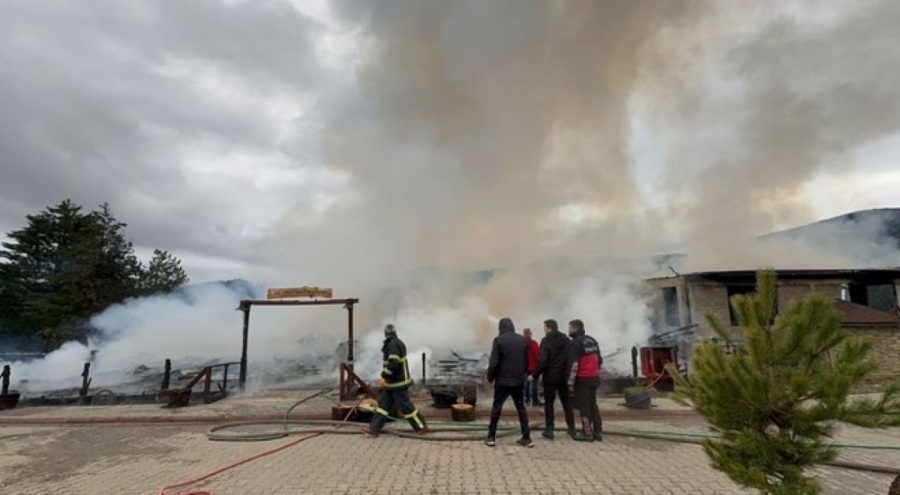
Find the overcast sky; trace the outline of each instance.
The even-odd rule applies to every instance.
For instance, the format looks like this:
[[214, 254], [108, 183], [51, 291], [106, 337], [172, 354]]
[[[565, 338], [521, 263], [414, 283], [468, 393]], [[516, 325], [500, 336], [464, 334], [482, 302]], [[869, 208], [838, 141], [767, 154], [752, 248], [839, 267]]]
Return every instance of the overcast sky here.
[[[370, 250], [398, 252], [416, 262], [482, 262], [457, 251], [470, 249], [497, 255], [498, 231], [537, 244], [549, 218], [570, 232], [578, 218], [593, 228], [624, 217], [648, 222], [637, 232], [613, 228], [616, 236], [647, 238], [648, 231], [677, 236], [751, 217], [750, 231], [781, 228], [858, 209], [900, 205], [898, 58], [900, 14], [895, 2], [850, 2], [846, 10], [824, 2], [786, 2], [782, 11], [742, 8], [743, 1], [688, 9], [626, 6], [553, 10], [543, 2], [360, 2], [201, 0], [100, 1], [0, 0], [0, 232], [23, 227], [25, 216], [68, 198], [89, 208], [108, 201], [143, 255], [157, 246], [181, 256], [194, 281], [276, 273], [279, 261], [310, 250], [321, 257], [355, 244], [349, 255], [365, 257]], [[721, 217], [699, 214], [722, 202]], [[729, 202], [744, 184], [751, 191]]]

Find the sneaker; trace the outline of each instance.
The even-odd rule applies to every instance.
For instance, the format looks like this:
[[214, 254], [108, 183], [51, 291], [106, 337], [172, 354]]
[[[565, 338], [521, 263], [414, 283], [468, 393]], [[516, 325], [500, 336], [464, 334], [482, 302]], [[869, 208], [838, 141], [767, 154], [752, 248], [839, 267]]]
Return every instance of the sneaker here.
[[494, 438], [487, 438], [486, 440], [485, 438], [484, 444], [489, 447], [495, 447], [496, 443]]
[[418, 435], [424, 435], [430, 433], [430, 431], [428, 428], [425, 428], [417, 430], [414, 432]]
[[529, 438], [524, 438], [517, 441], [517, 445], [528, 448], [530, 448], [534, 447], [534, 445], [533, 441]]
[[587, 435], [583, 433], [579, 432], [572, 436], [573, 440], [583, 442], [592, 442], [595, 440], [594, 439], [593, 435]]
[[533, 405], [535, 407], [540, 407], [544, 406], [544, 404], [543, 402], [537, 401], [538, 402], [534, 402]]
[[544, 439], [553, 440], [554, 438], [554, 432], [551, 430], [544, 430], [541, 435]]
[[576, 429], [574, 428], [568, 428], [567, 433], [570, 437], [574, 439], [574, 438], [577, 434]]
[[365, 436], [369, 438], [376, 438], [380, 435], [369, 427], [364, 427], [366, 428], [362, 428], [361, 433]]
[[593, 437], [594, 441], [601, 442], [603, 441], [603, 438], [602, 433], [596, 432], [593, 435]]

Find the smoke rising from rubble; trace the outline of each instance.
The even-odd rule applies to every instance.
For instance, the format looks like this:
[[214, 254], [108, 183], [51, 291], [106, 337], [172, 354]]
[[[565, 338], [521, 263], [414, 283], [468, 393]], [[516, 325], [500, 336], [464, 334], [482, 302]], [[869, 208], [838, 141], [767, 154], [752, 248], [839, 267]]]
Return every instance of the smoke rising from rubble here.
[[[682, 270], [776, 267], [843, 267], [873, 262], [880, 250], [848, 245], [829, 253], [795, 240], [758, 242], [755, 236], [811, 219], [798, 188], [819, 174], [851, 166], [855, 148], [896, 131], [900, 122], [898, 90], [878, 74], [898, 65], [893, 33], [898, 7], [888, 2], [868, 2], [860, 9], [837, 8], [813, 18], [795, 11], [815, 7], [803, 1], [780, 10], [719, 2], [497, 2], [396, 2], [376, 5], [364, 2], [338, 2], [338, 16], [359, 28], [361, 61], [357, 69], [358, 93], [341, 101], [325, 132], [325, 163], [350, 175], [354, 199], [333, 212], [334, 228], [286, 230], [287, 244], [308, 246], [309, 258], [301, 258], [303, 272], [339, 281], [366, 294], [393, 283], [405, 269], [423, 264], [461, 271], [505, 267], [506, 276], [471, 284], [447, 299], [408, 298], [398, 307], [375, 308], [368, 316], [391, 321], [412, 310], [438, 319], [461, 293], [477, 297], [486, 308], [476, 342], [484, 346], [496, 331], [488, 324], [501, 315], [535, 328], [545, 317], [582, 318], [593, 330], [645, 311], [630, 283], [613, 287], [627, 297], [589, 319], [590, 304], [547, 303], [546, 287], [582, 287], [581, 300], [604, 301], [597, 284], [610, 288], [615, 282], [600, 259], [636, 259], [675, 248], [690, 253]], [[543, 259], [562, 259], [576, 268], [536, 276], [523, 267]], [[432, 339], [434, 324], [405, 330], [412, 341]], [[636, 262], [625, 279], [637, 280], [651, 271]], [[640, 342], [647, 324], [641, 323], [629, 340]], [[564, 218], [582, 215], [586, 220], [574, 226]], [[421, 286], [445, 284], [439, 277]]]
[[[739, 2], [657, 1], [563, 2], [497, 0], [490, 2], [332, 2], [336, 21], [356, 34], [359, 62], [319, 103], [325, 123], [321, 135], [321, 158], [328, 170], [341, 172], [349, 185], [321, 218], [301, 207], [284, 216], [260, 256], [273, 268], [253, 273], [251, 279], [335, 287], [335, 297], [360, 297], [357, 315], [364, 347], [358, 368], [367, 379], [377, 373], [382, 324], [395, 323], [411, 354], [488, 351], [499, 317], [511, 316], [518, 330], [530, 326], [539, 338], [543, 319], [583, 319], [606, 353], [644, 342], [651, 329], [639, 279], [658, 274], [645, 258], [674, 250], [690, 253], [678, 270], [875, 266], [897, 262], [897, 252], [872, 241], [884, 226], [856, 225], [858, 244], [829, 245], [831, 226], [819, 231], [813, 242], [778, 238], [756, 241], [757, 235], [812, 220], [801, 188], [818, 175], [853, 166], [859, 147], [895, 133], [900, 125], [900, 87], [893, 83], [900, 58], [895, 34], [900, 4], [875, 0], [827, 7], [805, 1], [755, 7]], [[235, 296], [210, 290], [191, 306], [161, 298], [132, 302], [96, 317], [106, 335], [121, 331], [98, 356], [111, 368], [135, 363], [142, 352], [164, 357], [204, 357], [236, 356], [240, 315], [232, 309]], [[252, 315], [251, 357], [290, 354], [286, 344], [305, 334], [336, 342], [346, 337], [343, 311], [266, 309]], [[621, 369], [623, 355], [609, 363]], [[310, 138], [297, 136], [297, 149]]]

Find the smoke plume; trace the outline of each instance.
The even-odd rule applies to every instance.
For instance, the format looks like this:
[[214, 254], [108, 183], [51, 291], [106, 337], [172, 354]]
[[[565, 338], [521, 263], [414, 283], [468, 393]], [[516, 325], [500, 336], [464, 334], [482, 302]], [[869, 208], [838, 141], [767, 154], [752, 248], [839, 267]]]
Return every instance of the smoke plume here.
[[[342, 0], [327, 4], [331, 22], [352, 35], [345, 77], [320, 96], [319, 158], [327, 170], [346, 180], [346, 188], [321, 212], [310, 212], [305, 197], [276, 223], [269, 242], [259, 245], [260, 269], [246, 276], [269, 283], [331, 286], [337, 297], [359, 297], [358, 325], [364, 332], [360, 371], [369, 378], [378, 372], [381, 325], [393, 322], [412, 353], [486, 352], [500, 317], [511, 316], [519, 329], [528, 326], [539, 336], [544, 319], [583, 319], [606, 353], [644, 342], [651, 331], [641, 279], [656, 274], [650, 255], [680, 251], [689, 255], [679, 270], [829, 267], [877, 265], [897, 252], [864, 243], [821, 250], [827, 231], [811, 244], [797, 239], [756, 239], [760, 234], [813, 220], [803, 188], [816, 178], [854, 166], [859, 148], [894, 134], [900, 126], [900, 87], [893, 83], [900, 58], [896, 30], [900, 7], [895, 1], [868, 0], [844, 6], [802, 1], [750, 6], [745, 3], [686, 0], [575, 2], [525, 0], [364, 2]], [[97, 326], [130, 335], [108, 344], [109, 353], [132, 357], [155, 348], [152, 337], [194, 331], [207, 355], [234, 355], [234, 340], [219, 348], [213, 337], [239, 327], [232, 299], [209, 295], [182, 319], [164, 300], [136, 301], [96, 317]], [[265, 316], [269, 310], [254, 312], [254, 326], [269, 329], [271, 339], [253, 334], [250, 347], [271, 345], [272, 356], [291, 332], [344, 340], [343, 315], [334, 309]], [[311, 141], [306, 131], [283, 145], [288, 156]], [[884, 226], [864, 225], [860, 233], [879, 234]], [[194, 345], [176, 351], [187, 358]], [[624, 367], [617, 357], [609, 366]]]

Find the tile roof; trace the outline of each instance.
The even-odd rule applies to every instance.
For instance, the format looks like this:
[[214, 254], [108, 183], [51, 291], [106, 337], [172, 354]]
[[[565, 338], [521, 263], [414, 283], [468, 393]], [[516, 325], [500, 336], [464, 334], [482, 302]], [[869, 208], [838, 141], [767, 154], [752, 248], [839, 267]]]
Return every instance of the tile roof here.
[[835, 303], [837, 309], [844, 313], [844, 317], [843, 324], [849, 326], [893, 326], [900, 327], [900, 314], [880, 310], [843, 300], [837, 299]]

